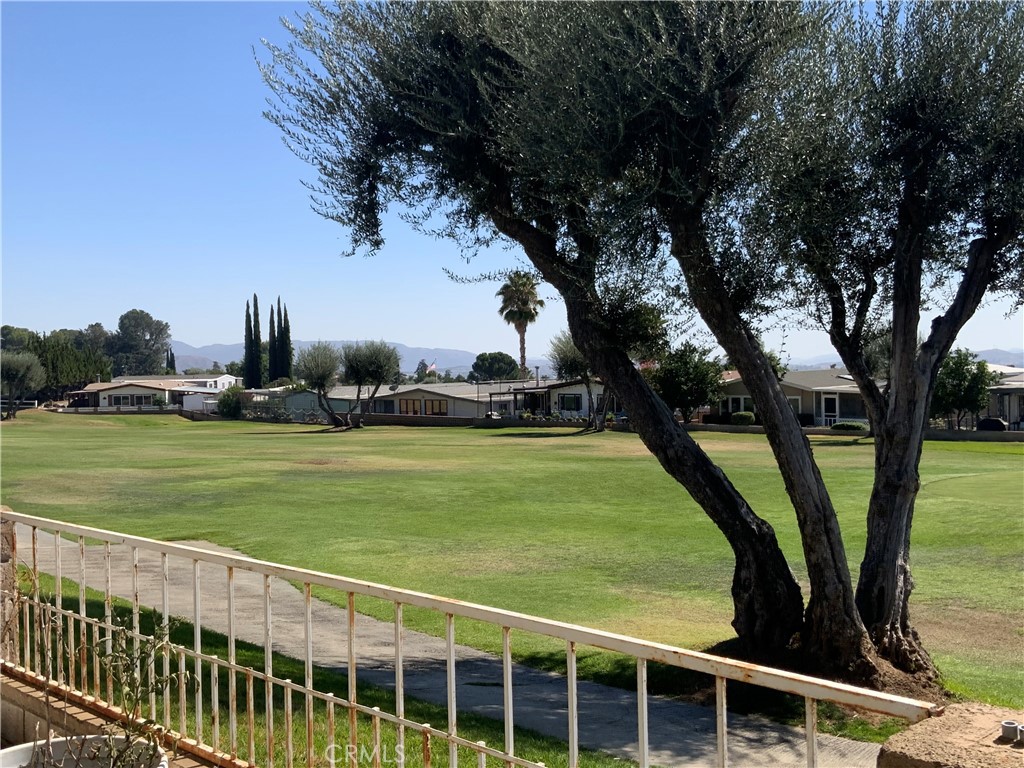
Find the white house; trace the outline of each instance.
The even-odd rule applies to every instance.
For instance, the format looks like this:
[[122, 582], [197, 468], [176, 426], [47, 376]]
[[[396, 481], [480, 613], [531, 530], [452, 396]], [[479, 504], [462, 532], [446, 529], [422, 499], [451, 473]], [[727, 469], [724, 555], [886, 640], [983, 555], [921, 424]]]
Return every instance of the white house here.
[[990, 388], [990, 399], [988, 411], [989, 416], [1000, 418], [1007, 422], [1012, 430], [1022, 430], [1022, 418], [1024, 418], [1024, 369], [1011, 366], [989, 364], [988, 369], [1000, 374], [1000, 382]]

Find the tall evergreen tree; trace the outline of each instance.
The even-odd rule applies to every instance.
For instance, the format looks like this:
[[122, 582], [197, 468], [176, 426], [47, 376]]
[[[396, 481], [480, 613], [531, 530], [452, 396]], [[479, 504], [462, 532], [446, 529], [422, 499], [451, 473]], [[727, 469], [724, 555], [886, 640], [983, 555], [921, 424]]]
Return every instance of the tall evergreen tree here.
[[260, 328], [258, 301], [257, 295], [254, 292], [253, 299], [253, 306], [252, 319], [253, 327], [252, 331], [253, 339], [253, 357], [254, 361], [253, 374], [254, 388], [259, 388], [263, 386], [262, 349], [262, 342]]
[[276, 353], [278, 370], [281, 377], [290, 378], [290, 353], [288, 347], [288, 342], [284, 337], [284, 332], [282, 306], [280, 296], [277, 297], [276, 330], [277, 351]]
[[259, 374], [254, 374], [254, 360], [256, 366], [255, 370], [258, 371], [258, 364], [259, 356], [258, 347], [254, 352], [253, 335], [253, 326], [249, 301], [246, 302], [245, 326], [244, 354], [243, 361], [243, 380], [246, 388], [252, 388], [258, 385], [254, 383]]
[[280, 377], [279, 362], [279, 348], [275, 324], [274, 304], [271, 304], [270, 311], [268, 337], [268, 382], [272, 382], [276, 380]]
[[290, 379], [293, 378], [293, 369], [294, 349], [292, 344], [288, 311], [286, 304], [284, 307], [284, 317], [280, 342], [282, 351], [282, 358], [284, 366], [284, 371], [283, 375]]
[[166, 351], [165, 371], [172, 374], [176, 373], [176, 362], [174, 352], [169, 346]]

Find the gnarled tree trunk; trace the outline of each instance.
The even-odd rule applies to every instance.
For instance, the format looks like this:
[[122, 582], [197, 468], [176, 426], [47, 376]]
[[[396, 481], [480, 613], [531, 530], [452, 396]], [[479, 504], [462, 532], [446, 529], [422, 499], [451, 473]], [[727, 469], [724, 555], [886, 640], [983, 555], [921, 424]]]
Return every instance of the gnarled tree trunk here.
[[807, 439], [766, 355], [723, 289], [725, 283], [712, 258], [699, 210], [690, 208], [671, 216], [672, 252], [687, 281], [690, 295], [699, 313], [738, 370], [758, 410], [796, 516], [811, 589], [801, 636], [804, 659], [816, 671], [860, 683], [876, 685], [878, 672], [874, 652], [856, 605], [855, 596], [837, 516]]
[[683, 486], [724, 534], [736, 558], [732, 587], [734, 614], [732, 624], [748, 656], [766, 661], [781, 659], [801, 629], [803, 617], [803, 603], [800, 589], [779, 546], [773, 529], [769, 523], [757, 516], [730, 481], [676, 421], [668, 408], [653, 391], [624, 352], [604, 343], [599, 327], [582, 302], [566, 301], [569, 323], [575, 343], [583, 350], [603, 380], [610, 383], [628, 411], [631, 425], [668, 474]]

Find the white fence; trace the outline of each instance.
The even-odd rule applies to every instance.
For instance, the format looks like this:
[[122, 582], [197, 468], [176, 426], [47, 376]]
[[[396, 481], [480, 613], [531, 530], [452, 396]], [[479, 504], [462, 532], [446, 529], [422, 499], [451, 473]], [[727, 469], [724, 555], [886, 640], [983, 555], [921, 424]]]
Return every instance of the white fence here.
[[[268, 562], [4, 511], [3, 518], [21, 525], [14, 556], [27, 574], [27, 594], [20, 594], [15, 658], [3, 660], [99, 700], [112, 701], [111, 682], [102, 680], [98, 661], [104, 646], [109, 649], [118, 583], [127, 584], [132, 632], [139, 634], [146, 603], [159, 611], [154, 620], [166, 628], [172, 615], [183, 615], [192, 625], [191, 643], [175, 644], [150, 665], [162, 665], [163, 676], [190, 671], [190, 685], [174, 687], [168, 682], [149, 696], [148, 716], [201, 752], [211, 750], [250, 765], [322, 765], [321, 750], [341, 736], [346, 762], [355, 767], [360, 755], [375, 755], [375, 766], [390, 743], [391, 763], [429, 766], [441, 763], [434, 747], [448, 751], [447, 763], [538, 767], [544, 765], [516, 754], [512, 642], [524, 632], [556, 640], [565, 652], [564, 702], [551, 711], [564, 722], [566, 764], [572, 768], [580, 766], [581, 713], [576, 656], [586, 646], [632, 656], [636, 670], [636, 752], [640, 766], [650, 765], [648, 664], [661, 663], [714, 676], [716, 686], [714, 764], [725, 767], [730, 759], [726, 691], [730, 679], [795, 694], [806, 701], [806, 765], [818, 766], [817, 701], [830, 701], [916, 721], [942, 712], [934, 705], [620, 635], [445, 598]], [[460, 736], [457, 694], [456, 619], [490, 624], [501, 636], [500, 714], [504, 739], [499, 747]], [[444, 669], [447, 723], [439, 728], [407, 717], [404, 611], [409, 608], [436, 614], [444, 631]], [[356, 601], [370, 598], [393, 605], [393, 634], [389, 641], [395, 703], [389, 712], [360, 702]], [[275, 669], [275, 600], [271, 582], [283, 578], [301, 589], [303, 599], [301, 680], [293, 681]], [[345, 696], [317, 689], [313, 676], [323, 665], [313, 647], [344, 638]], [[316, 589], [346, 607], [347, 627], [325, 626], [314, 619]], [[226, 637], [226, 659], [204, 652], [201, 628], [219, 622]], [[237, 652], [246, 633], [260, 640], [263, 665], [240, 663]], [[224, 600], [214, 608], [203, 607], [214, 578], [224, 587]], [[48, 572], [55, 577], [51, 602], [41, 593], [40, 576]], [[38, 630], [45, 616], [56, 617], [56, 636]], [[102, 602], [102, 616], [89, 615], [89, 601]], [[266, 707], [257, 712], [254, 692], [262, 692]], [[245, 606], [236, 587], [244, 579], [246, 585]], [[292, 706], [296, 696], [305, 711], [297, 717]], [[67, 595], [68, 580], [77, 586]]]

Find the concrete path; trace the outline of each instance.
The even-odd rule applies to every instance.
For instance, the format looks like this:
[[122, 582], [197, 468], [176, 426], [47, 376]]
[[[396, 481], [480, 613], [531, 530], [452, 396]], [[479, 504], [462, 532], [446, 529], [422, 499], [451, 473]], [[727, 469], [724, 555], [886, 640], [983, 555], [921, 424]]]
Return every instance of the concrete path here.
[[[715, 765], [715, 720], [713, 710], [657, 696], [648, 696], [650, 758], [653, 765], [688, 767]], [[580, 680], [578, 686], [580, 745], [632, 760], [638, 759], [636, 693]], [[734, 766], [806, 766], [804, 732], [762, 719], [729, 714], [729, 765]], [[513, 671], [515, 725], [564, 740], [567, 736], [567, 695], [565, 677], [516, 664]], [[457, 709], [501, 720], [503, 716], [501, 659], [466, 646], [456, 647]], [[445, 706], [447, 699], [444, 640], [405, 629], [403, 645], [406, 696]], [[357, 614], [356, 625], [357, 679], [391, 690], [394, 686], [394, 625]], [[272, 578], [273, 651], [301, 659], [305, 657], [304, 602], [302, 592], [284, 579]], [[312, 605], [315, 665], [344, 670], [347, 664], [347, 611], [315, 599]], [[235, 571], [236, 638], [262, 646], [264, 627], [262, 575]], [[204, 627], [227, 634], [227, 574], [222, 566], [200, 564], [201, 623]], [[819, 734], [819, 765], [840, 768], [868, 768], [876, 765], [879, 746]], [[170, 614], [193, 620], [192, 562], [169, 557]], [[162, 601], [160, 555], [140, 550], [139, 586], [141, 604], [159, 608]], [[130, 549], [120, 545], [111, 546], [112, 592], [130, 600], [132, 586]], [[86, 546], [86, 585], [101, 592], [104, 588], [103, 546]], [[64, 577], [79, 578], [78, 543], [64, 540], [60, 551]], [[40, 570], [52, 573], [54, 545], [52, 537], [39, 533]], [[30, 560], [29, 529], [19, 526], [19, 560]], [[242, 554], [207, 542], [175, 542], [183, 545], [236, 555]]]

